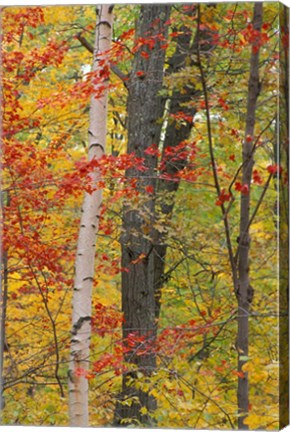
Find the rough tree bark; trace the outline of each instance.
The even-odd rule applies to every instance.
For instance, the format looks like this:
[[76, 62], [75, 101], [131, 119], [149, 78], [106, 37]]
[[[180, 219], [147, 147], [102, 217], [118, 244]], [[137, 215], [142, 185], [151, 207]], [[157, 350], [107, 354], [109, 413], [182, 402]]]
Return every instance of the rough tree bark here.
[[[122, 309], [124, 314], [123, 335], [125, 346], [130, 334], [144, 338], [144, 343], [133, 347], [128, 346], [128, 351], [125, 355], [125, 361], [132, 364], [134, 368], [147, 377], [156, 369], [156, 354], [149, 347], [154, 345], [157, 327], [155, 317], [156, 302], [154, 288], [154, 240], [155, 232], [152, 227], [154, 219], [154, 204], [153, 194], [147, 194], [147, 199], [141, 202], [138, 211], [125, 206], [123, 215], [122, 256], [122, 267], [128, 268], [128, 272], [122, 272]], [[134, 152], [136, 156], [144, 158], [148, 170], [140, 175], [140, 171], [134, 168], [128, 169], [126, 173], [127, 178], [134, 178], [138, 179], [137, 188], [140, 192], [145, 192], [148, 187], [155, 189], [156, 177], [157, 157], [145, 154], [146, 149], [154, 144], [158, 145], [161, 131], [161, 121], [163, 114], [163, 102], [159, 92], [162, 88], [163, 82], [165, 51], [162, 47], [167, 36], [167, 25], [170, 9], [169, 5], [141, 5], [137, 28], [136, 38], [143, 38], [151, 41], [151, 49], [142, 47], [142, 51], [148, 51], [148, 60], [141, 55], [141, 50], [137, 51], [134, 59], [128, 89], [128, 153]], [[128, 383], [130, 379], [135, 377], [135, 373], [131, 372], [123, 376], [122, 392], [115, 414], [115, 424], [127, 423], [152, 425], [150, 415], [156, 408], [156, 402], [153, 396], [136, 388]], [[131, 405], [125, 405], [126, 400], [135, 397]], [[148, 413], [143, 413], [139, 410], [143, 407], [147, 408]], [[140, 350], [145, 348], [146, 352], [140, 355]]]
[[[256, 112], [257, 100], [260, 92], [259, 71], [259, 42], [258, 39], [252, 44], [252, 50], [250, 62], [250, 72], [248, 84], [248, 92], [245, 136], [243, 144], [243, 155], [242, 184], [248, 185], [249, 191], [247, 194], [241, 194], [240, 215], [238, 269], [238, 290], [237, 294], [238, 304], [238, 331], [237, 336], [238, 364], [238, 371], [242, 371], [242, 367], [247, 361], [249, 341], [249, 307], [253, 297], [253, 289], [250, 284], [249, 269], [250, 235], [249, 237], [250, 208], [250, 189], [254, 160], [254, 133], [256, 117]], [[238, 400], [238, 414], [239, 412], [238, 425], [238, 429], [248, 429], [248, 427], [244, 422], [249, 409], [249, 388], [248, 373], [244, 371], [244, 376], [239, 376], [237, 396]], [[255, 3], [254, 7], [253, 22], [253, 28], [260, 33], [262, 25], [263, 3]]]
[[[85, 374], [89, 366], [89, 361], [91, 326], [91, 311], [92, 291], [94, 272], [95, 250], [96, 235], [98, 230], [100, 209], [102, 197], [102, 191], [98, 189], [91, 194], [85, 193], [81, 214], [81, 218], [75, 266], [75, 274], [73, 299], [71, 354], [69, 369], [69, 400], [70, 422], [72, 426], [88, 426], [89, 419], [88, 410], [88, 381]], [[93, 93], [90, 104], [90, 115], [88, 139], [88, 160], [101, 158], [105, 152], [107, 107], [108, 89], [105, 89], [100, 97], [95, 98]], [[112, 22], [112, 6], [107, 4], [96, 6], [97, 18], [94, 50], [93, 71], [102, 73], [108, 70], [108, 53], [111, 44]], [[99, 180], [99, 174], [96, 169], [90, 176], [90, 183], [93, 188]], [[98, 93], [98, 84], [95, 84], [95, 89]], [[99, 83], [104, 86], [104, 82]]]
[[[156, 209], [154, 203], [154, 199], [150, 200], [151, 208], [147, 214], [152, 218], [147, 220], [147, 226], [139, 235], [147, 235], [146, 243], [150, 251], [151, 276], [144, 280], [151, 297], [151, 313], [155, 312], [154, 341], [160, 312], [160, 303], [162, 287], [164, 283], [165, 260], [167, 249], [167, 233], [149, 229], [150, 222], [157, 221], [159, 216], [171, 220], [175, 199], [175, 195], [179, 186], [179, 181], [171, 181], [158, 179], [156, 183], [154, 180], [146, 184], [154, 185], [156, 196], [166, 196], [166, 202], [161, 203], [160, 208]], [[161, 118], [167, 109], [170, 120], [167, 124], [163, 139], [161, 139], [161, 128], [156, 123], [154, 140], [146, 139], [149, 147], [152, 143], [162, 145], [163, 152], [164, 168], [163, 174], [174, 176], [187, 165], [187, 158], [174, 163], [166, 163], [164, 157], [166, 149], [175, 147], [189, 137], [193, 122], [180, 125], [174, 119], [174, 115], [181, 111], [193, 119], [197, 109], [190, 104], [197, 93], [192, 84], [189, 86], [185, 85], [183, 90], [174, 90], [169, 99], [163, 98], [158, 98], [158, 91], [161, 87], [161, 81], [156, 88], [156, 81], [148, 83], [152, 86], [153, 94], [148, 94], [149, 104], [155, 96], [158, 107], [156, 112], [157, 116], [153, 122]], [[179, 34], [176, 40], [176, 50], [168, 61], [169, 66], [165, 73], [169, 75], [179, 72], [188, 65], [193, 65], [197, 47], [196, 40], [192, 38], [193, 29], [183, 25], [179, 30]], [[125, 274], [123, 278], [123, 306], [125, 321], [126, 322], [130, 313], [132, 324], [138, 319], [138, 310], [130, 302], [126, 286], [131, 276]], [[141, 157], [145, 157], [153, 171], [148, 171], [147, 176], [154, 175], [157, 162], [157, 158], [152, 156], [148, 158], [144, 152], [145, 147], [139, 147], [137, 154]], [[119, 404], [116, 411], [116, 423], [120, 422], [122, 418], [130, 418], [132, 410]], [[129, 212], [124, 214], [124, 229], [125, 233], [135, 227], [137, 212], [133, 213], [132, 226], [126, 217], [132, 217]], [[206, 30], [202, 30], [204, 41], [203, 49], [206, 53], [212, 46], [212, 34]], [[135, 120], [130, 112], [138, 117], [137, 104], [132, 104], [132, 110], [128, 112], [132, 127], [133, 134]], [[129, 259], [128, 254], [129, 248], [123, 247], [123, 265], [128, 267]], [[124, 381], [122, 399], [134, 395], [134, 391], [129, 392]], [[138, 254], [144, 253], [141, 246], [133, 256], [131, 248], [131, 261], [135, 261]], [[191, 17], [197, 13], [194, 6], [184, 13]], [[146, 263], [144, 261], [134, 265], [134, 269], [139, 280], [138, 268]], [[148, 416], [140, 416], [136, 420], [148, 422]], [[151, 360], [155, 367], [156, 362], [155, 354], [151, 352]], [[132, 242], [136, 241], [136, 230], [131, 238]], [[138, 71], [140, 66], [136, 63], [133, 70]], [[128, 171], [128, 175], [132, 176], [134, 171]], [[139, 89], [135, 87], [136, 95], [138, 95]], [[129, 150], [134, 151], [134, 148], [129, 146]], [[146, 115], [145, 120], [151, 120]], [[155, 401], [151, 408], [155, 408]], [[141, 110], [147, 109], [145, 105]], [[129, 92], [129, 103], [131, 94]], [[142, 100], [142, 96], [137, 96]], [[150, 123], [150, 128], [154, 127]], [[125, 331], [124, 335], [129, 333]]]

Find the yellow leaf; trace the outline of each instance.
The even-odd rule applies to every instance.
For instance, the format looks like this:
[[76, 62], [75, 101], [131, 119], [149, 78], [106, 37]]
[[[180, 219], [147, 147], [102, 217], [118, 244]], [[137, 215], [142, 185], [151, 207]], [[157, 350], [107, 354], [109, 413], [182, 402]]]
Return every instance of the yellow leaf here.
[[145, 406], [140, 409], [141, 414], [145, 415], [146, 413], [147, 415], [148, 411], [146, 407]]

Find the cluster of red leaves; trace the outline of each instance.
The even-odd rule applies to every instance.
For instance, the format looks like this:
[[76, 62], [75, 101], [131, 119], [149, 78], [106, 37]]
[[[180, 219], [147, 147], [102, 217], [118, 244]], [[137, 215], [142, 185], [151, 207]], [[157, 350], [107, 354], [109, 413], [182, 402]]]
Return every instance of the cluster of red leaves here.
[[[67, 44], [64, 41], [58, 42], [52, 39], [48, 39], [46, 46], [42, 48], [22, 49], [15, 49], [14, 42], [17, 42], [17, 38], [22, 38], [23, 32], [43, 24], [43, 12], [41, 8], [25, 8], [16, 13], [5, 11], [5, 16], [3, 24], [4, 28], [2, 61], [3, 73], [3, 108], [5, 114], [3, 120], [3, 137], [10, 137], [20, 132], [26, 128], [30, 129], [39, 127], [40, 123], [40, 118], [37, 114], [27, 117], [22, 113], [21, 98], [22, 94], [18, 89], [21, 84], [27, 86], [37, 73], [49, 66], [59, 66], [63, 59], [64, 55], [68, 48]], [[13, 20], [13, 31], [8, 31], [12, 25]], [[17, 30], [15, 30], [15, 21], [17, 24]], [[11, 43], [13, 49], [9, 48]]]
[[134, 46], [132, 49], [132, 52], [135, 53], [140, 50], [141, 50], [141, 55], [146, 61], [149, 57], [149, 52], [153, 50], [157, 45], [162, 49], [167, 49], [168, 45], [167, 41], [162, 33], [158, 33], [153, 35], [149, 35], [145, 38], [146, 37], [140, 37], [136, 39]]
[[[175, 164], [184, 161], [188, 161], [189, 163], [193, 163], [196, 157], [197, 153], [198, 152], [195, 140], [191, 142], [187, 141], [182, 141], [176, 146], [169, 146], [165, 148], [158, 169], [162, 173], [161, 177], [163, 178], [166, 173], [168, 166], [174, 167]], [[178, 180], [181, 175], [183, 178], [182, 171], [178, 171], [171, 175]], [[187, 163], [187, 172], [190, 167]]]
[[[83, 368], [78, 371], [79, 375], [84, 376], [89, 379], [94, 378], [98, 374], [99, 374], [111, 371], [117, 376], [127, 371], [127, 366], [124, 362], [124, 356], [128, 353], [136, 355], [138, 356], [151, 353], [156, 349], [153, 350], [152, 339], [147, 335], [141, 335], [137, 332], [133, 332], [128, 334], [128, 335], [124, 340], [115, 342], [112, 348], [112, 352], [107, 351], [100, 355], [97, 361], [93, 361], [92, 371], [85, 371]], [[108, 311], [103, 312], [103, 307], [99, 307], [98, 312], [99, 315], [106, 314]], [[111, 328], [111, 331], [117, 327], [117, 320], [112, 324], [116, 326]], [[99, 333], [103, 336], [105, 334]]]
[[219, 327], [213, 324], [217, 321], [221, 314], [221, 309], [219, 308], [212, 312], [211, 316], [207, 316], [207, 312], [205, 310], [201, 310], [198, 317], [175, 327], [169, 327], [161, 331], [156, 342], [156, 352], [161, 355], [172, 356], [178, 351], [181, 355], [187, 345], [197, 341], [197, 337], [211, 334], [214, 336], [217, 332]]
[[[131, 331], [125, 339], [115, 341], [112, 347], [112, 353], [107, 351], [101, 355], [97, 361], [93, 362], [92, 371], [78, 370], [79, 375], [85, 376], [89, 379], [94, 377], [99, 374], [111, 371], [117, 376], [127, 371], [127, 367], [124, 363], [125, 356], [139, 356], [153, 353], [162, 356], [166, 355], [168, 358], [178, 352], [182, 355], [183, 349], [190, 343], [195, 342], [198, 336], [210, 335], [215, 336], [219, 330], [219, 326], [213, 325], [219, 318], [222, 312], [221, 308], [217, 308], [209, 317], [206, 311], [200, 311], [199, 318], [174, 327], [163, 329], [156, 339], [154, 332], [147, 332]], [[123, 320], [121, 313], [113, 306], [105, 306], [98, 302], [94, 304], [96, 312], [92, 320], [93, 324], [93, 331], [103, 337], [108, 334], [116, 335], [116, 331], [120, 327]]]
[[225, 189], [222, 189], [220, 194], [216, 202], [216, 205], [219, 206], [223, 205], [226, 201], [230, 201], [231, 197], [232, 197], [231, 193], [226, 193]]
[[112, 352], [106, 352], [101, 355], [98, 360], [94, 361], [93, 364], [92, 371], [89, 372], [84, 370], [80, 370], [80, 373], [88, 378], [88, 379], [93, 378], [98, 374], [111, 371], [117, 376], [127, 371], [127, 366], [124, 362], [124, 356], [128, 353], [133, 354], [138, 356], [154, 352], [153, 348], [152, 341], [148, 335], [141, 335], [137, 332], [133, 332], [128, 334], [127, 338], [121, 341], [116, 341], [112, 348]]
[[[96, 271], [100, 271], [104, 274], [113, 276], [119, 274], [122, 270], [120, 266], [120, 258], [116, 258], [112, 259], [106, 254], [104, 253], [97, 257], [97, 262]], [[116, 229], [115, 225], [110, 218], [106, 218], [102, 215], [100, 219], [99, 228], [99, 233], [108, 236], [112, 236]], [[98, 258], [100, 259], [100, 263], [98, 265]], [[102, 208], [105, 210], [105, 207]]]
[[239, 19], [244, 23], [248, 21], [249, 17], [249, 11], [245, 9], [241, 10], [231, 9], [229, 9], [225, 12], [224, 17], [225, 21], [231, 21], [234, 19]]
[[147, 149], [143, 152], [147, 155], [153, 156], [160, 157], [161, 153], [156, 144], [154, 144], [146, 148]]
[[29, 52], [24, 55], [23, 51], [10, 51], [4, 50], [2, 60], [3, 67], [5, 72], [15, 72], [16, 79], [22, 79], [25, 84], [27, 85], [31, 79], [35, 76], [37, 72], [48, 66], [59, 66], [63, 60], [65, 52], [68, 50], [68, 45], [63, 41], [60, 42], [52, 39], [48, 39], [47, 44], [44, 48], [34, 48]]
[[[136, 188], [137, 179], [130, 179], [126, 181], [125, 171], [130, 168], [134, 168], [138, 172], [142, 173], [148, 169], [145, 165], [144, 158], [136, 157], [134, 153], [122, 154], [118, 156], [108, 155], [104, 155], [98, 159], [93, 158], [91, 161], [82, 160], [75, 162], [75, 169], [71, 172], [66, 173], [60, 181], [58, 190], [56, 193], [56, 198], [60, 198], [69, 194], [77, 196], [84, 190], [89, 193], [91, 193], [106, 186], [106, 181], [109, 185], [111, 181], [115, 181], [119, 186], [126, 182], [126, 189], [120, 190], [114, 194], [113, 201], [119, 199], [124, 196], [130, 197], [130, 190], [133, 194], [137, 193]], [[98, 179], [96, 183], [92, 185], [91, 175], [93, 172], [98, 173]]]
[[[231, 193], [226, 193], [226, 189], [222, 189], [222, 190], [216, 202], [216, 205], [220, 206], [226, 202], [226, 201], [230, 201], [231, 197], [232, 197]], [[235, 190], [241, 193], [241, 194], [248, 195], [250, 190], [249, 185], [247, 184], [243, 184], [239, 181], [236, 181], [234, 186]], [[261, 185], [263, 184], [263, 180], [259, 171], [260, 170], [254, 169], [252, 179], [253, 179], [253, 183], [257, 185]], [[275, 164], [267, 166], [267, 171], [271, 174], [276, 175], [277, 173], [281, 174], [282, 173], [282, 169], [279, 165]], [[229, 159], [233, 161], [235, 160], [235, 155], [230, 155]]]
[[[145, 150], [146, 158], [137, 157], [133, 152], [129, 154], [122, 154], [117, 156], [109, 155], [104, 155], [98, 159], [93, 158], [91, 161], [80, 160], [75, 163], [75, 168], [72, 172], [65, 173], [60, 181], [58, 190], [56, 191], [55, 198], [60, 199], [68, 194], [78, 196], [83, 191], [91, 193], [108, 185], [114, 182], [118, 187], [109, 201], [114, 202], [124, 197], [131, 198], [140, 194], [139, 182], [138, 178], [148, 170], [147, 157], [157, 157], [161, 159], [158, 168], [160, 178], [170, 181], [180, 181], [181, 179], [187, 181], [195, 181], [198, 175], [194, 168], [194, 161], [196, 157], [197, 151], [196, 143], [185, 141], [174, 147], [167, 147], [161, 155], [159, 150], [156, 145], [152, 145]], [[154, 187], [148, 184], [144, 189], [147, 194], [154, 194]], [[174, 169], [175, 164], [183, 163], [187, 161], [185, 169]], [[125, 173], [130, 169], [134, 169], [135, 176], [127, 178]], [[97, 180], [93, 185], [91, 176], [93, 172], [97, 173]]]
[[116, 306], [112, 305], [113, 306], [106, 306], [99, 302], [95, 302], [93, 305], [95, 311], [92, 317], [92, 331], [97, 334], [103, 337], [107, 334], [111, 334], [112, 330], [120, 327], [122, 322], [123, 322], [123, 318], [122, 313], [118, 310]]
[[186, 122], [191, 124], [193, 120], [193, 116], [191, 115], [186, 114], [185, 112], [179, 111], [180, 112], [172, 113], [170, 114], [170, 118], [174, 119], [177, 123], [177, 124], [181, 122]]
[[137, 356], [140, 356], [146, 354], [148, 355], [156, 352], [155, 338], [149, 330], [146, 334], [141, 334], [136, 331], [131, 331], [123, 341], [122, 345], [123, 347], [123, 352], [126, 353], [130, 352]]
[[82, 107], [87, 106], [88, 100], [92, 95], [96, 100], [103, 96], [104, 92], [109, 88], [113, 88], [113, 85], [109, 83], [108, 79], [109, 75], [109, 68], [107, 62], [104, 61], [103, 69], [101, 71], [89, 72], [86, 74], [85, 79], [72, 84], [69, 88], [64, 91], [59, 90], [53, 93], [48, 97], [44, 98], [40, 98], [37, 103], [37, 108], [40, 109], [46, 106], [50, 106], [56, 108], [63, 108], [73, 99], [78, 101]]
[[268, 43], [269, 37], [267, 32], [271, 27], [271, 23], [263, 23], [262, 27], [262, 31], [254, 30], [253, 24], [248, 22], [249, 18], [249, 12], [245, 10], [240, 11], [228, 10], [225, 15], [224, 18], [227, 22], [233, 20], [240, 20], [240, 29], [234, 28], [234, 26], [228, 27], [226, 34], [222, 37], [220, 39], [218, 43], [221, 47], [230, 49], [235, 52], [240, 53], [244, 46], [251, 45], [254, 53], [257, 53], [259, 49], [263, 46]]
[[276, 174], [280, 174], [278, 175], [282, 174], [283, 169], [282, 168], [281, 166], [276, 164], [272, 164], [267, 167], [267, 171], [271, 174], [275, 175]]
[[256, 184], [260, 185], [264, 182], [263, 181], [259, 172], [256, 168], [253, 172], [253, 182]]
[[[43, 9], [40, 7], [33, 7], [28, 8], [20, 8], [14, 9], [10, 8], [10, 11], [7, 7], [2, 19], [3, 28], [8, 29], [3, 34], [3, 42], [10, 43], [17, 40], [23, 34], [24, 28], [28, 26], [32, 28], [36, 28], [40, 25], [44, 24], [44, 18]], [[29, 32], [30, 39], [31, 38], [31, 33]], [[14, 24], [17, 23], [17, 26]]]
[[[35, 128], [41, 128], [41, 113], [37, 113], [37, 106], [33, 114], [25, 115], [23, 107], [25, 102], [23, 95], [32, 78], [46, 67], [60, 65], [68, 48], [65, 42], [48, 39], [43, 48], [30, 48], [26, 44], [21, 50], [17, 48], [22, 37], [25, 36], [24, 43], [36, 37], [38, 29], [43, 25], [43, 8], [18, 8], [5, 10], [3, 17], [3, 46], [2, 65], [4, 73], [3, 84], [3, 156], [2, 160], [3, 176], [3, 194], [5, 203], [4, 212], [3, 245], [9, 256], [9, 271], [18, 273], [21, 278], [21, 284], [18, 293], [13, 292], [13, 300], [19, 295], [25, 295], [38, 292], [45, 296], [46, 302], [50, 299], [48, 294], [52, 289], [61, 290], [72, 284], [71, 276], [62, 268], [74, 259], [70, 243], [75, 241], [74, 236], [66, 237], [65, 233], [61, 236], [51, 217], [52, 210], [60, 214], [64, 201], [52, 199], [52, 192], [56, 189], [59, 181], [54, 170], [53, 160], [62, 158], [63, 154], [49, 146], [38, 145]], [[48, 230], [54, 242], [47, 242]]]
[[261, 32], [255, 29], [254, 30], [253, 24], [249, 23], [247, 26], [241, 33], [242, 33], [247, 43], [252, 45], [253, 53], [257, 53], [260, 48], [265, 45], [269, 41], [269, 37], [267, 33], [265, 32], [269, 29], [270, 25], [271, 24], [264, 23], [262, 29], [266, 31], [262, 31]]
[[241, 182], [237, 181], [239, 182], [235, 182], [235, 190], [239, 192], [241, 192], [241, 194], [248, 195], [249, 193], [249, 185], [247, 184], [241, 184]]
[[220, 107], [221, 107], [226, 111], [230, 110], [229, 109], [229, 105], [228, 105], [223, 97], [219, 97], [218, 99], [218, 103]]
[[240, 134], [239, 136], [239, 131], [237, 129], [233, 128], [232, 128], [230, 133], [232, 137], [233, 136], [237, 138], [239, 138]]
[[225, 372], [229, 372], [232, 374], [241, 378], [244, 378], [244, 374], [242, 371], [238, 371], [232, 368], [232, 367], [226, 360], [222, 360], [221, 363], [215, 366], [214, 367], [215, 372], [216, 372], [223, 375]]
[[155, 47], [156, 41], [156, 37], [154, 36], [153, 36], [146, 38], [140, 37], [136, 39], [135, 45], [132, 50], [133, 53], [137, 52], [140, 48], [144, 49], [144, 47], [146, 47], [150, 50], [151, 50]]
[[112, 370], [116, 376], [120, 375], [126, 371], [126, 367], [123, 360], [123, 351], [119, 346], [115, 346], [112, 353], [107, 352], [102, 355], [97, 361], [93, 362], [92, 374], [88, 378], [92, 378], [101, 373], [105, 371]]

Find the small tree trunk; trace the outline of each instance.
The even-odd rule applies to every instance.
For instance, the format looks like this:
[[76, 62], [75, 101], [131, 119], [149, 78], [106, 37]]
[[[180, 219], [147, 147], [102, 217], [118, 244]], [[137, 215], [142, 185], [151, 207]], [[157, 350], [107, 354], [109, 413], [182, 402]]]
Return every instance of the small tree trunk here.
[[[240, 217], [239, 251], [238, 268], [238, 276], [239, 284], [237, 296], [238, 300], [238, 332], [237, 336], [238, 364], [238, 371], [242, 372], [242, 367], [247, 362], [249, 339], [249, 307], [253, 297], [253, 289], [250, 284], [249, 271], [249, 262], [250, 240], [249, 232], [250, 210], [250, 189], [252, 177], [252, 172], [254, 163], [253, 152], [254, 132], [257, 100], [260, 91], [259, 74], [259, 45], [257, 39], [252, 46], [252, 51], [250, 63], [250, 73], [248, 87], [247, 114], [246, 119], [245, 137], [243, 145], [243, 159], [242, 182], [244, 185], [248, 185], [248, 194], [241, 194]], [[248, 373], [244, 371], [244, 376], [238, 378], [238, 411], [239, 415], [238, 424], [238, 429], [249, 429], [244, 421], [247, 416], [249, 403], [249, 388]], [[255, 3], [254, 8], [253, 25], [255, 30], [261, 32], [263, 7], [263, 3]]]
[[[82, 208], [75, 269], [75, 276], [73, 298], [71, 353], [69, 372], [69, 400], [70, 420], [71, 426], [88, 426], [88, 381], [86, 377], [86, 372], [89, 367], [90, 340], [91, 330], [91, 313], [92, 291], [94, 272], [95, 250], [96, 235], [98, 230], [100, 209], [103, 192], [99, 189], [90, 194], [86, 192]], [[108, 89], [105, 89], [101, 96], [97, 98], [92, 95], [90, 107], [89, 142], [88, 156], [89, 160], [101, 158], [105, 152], [107, 107]], [[112, 5], [99, 5], [97, 9], [97, 19], [94, 50], [93, 71], [104, 73], [108, 70], [108, 65], [102, 63], [108, 61], [108, 53], [111, 43], [112, 21]], [[97, 170], [92, 173], [90, 180], [91, 186], [95, 188], [99, 179], [99, 174]], [[100, 80], [100, 85], [104, 85], [104, 81]], [[98, 92], [98, 83], [94, 88]]]

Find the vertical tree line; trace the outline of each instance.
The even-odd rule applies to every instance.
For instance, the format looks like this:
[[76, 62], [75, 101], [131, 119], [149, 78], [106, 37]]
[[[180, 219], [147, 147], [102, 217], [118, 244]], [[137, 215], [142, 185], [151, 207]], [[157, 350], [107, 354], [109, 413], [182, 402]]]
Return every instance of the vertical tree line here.
[[[133, 334], [137, 337], [144, 336], [144, 343], [149, 346], [148, 352], [140, 355], [138, 351], [141, 347], [135, 346], [125, 354], [125, 361], [136, 365], [138, 371], [149, 377], [156, 368], [156, 356], [154, 349], [157, 329], [156, 314], [157, 300], [154, 286], [155, 264], [155, 207], [154, 192], [156, 188], [157, 156], [146, 155], [146, 150], [154, 144], [158, 146], [162, 126], [163, 104], [160, 92], [163, 86], [165, 50], [160, 47], [167, 39], [168, 22], [170, 11], [170, 6], [165, 5], [141, 5], [140, 14], [136, 29], [136, 38], [147, 38], [153, 45], [151, 51], [147, 48], [148, 60], [141, 56], [141, 48], [134, 56], [128, 87], [128, 145], [127, 150], [129, 154], [133, 152], [140, 158], [144, 158], [147, 170], [141, 173], [133, 167], [126, 171], [126, 176], [137, 180], [137, 189], [148, 195], [137, 211], [125, 206], [123, 214], [122, 255], [122, 267], [128, 268], [128, 272], [122, 272], [122, 310], [124, 314], [123, 335], [125, 345], [129, 335]], [[123, 389], [120, 402], [116, 410], [116, 421], [127, 419], [133, 422], [139, 421], [146, 424], [150, 424], [150, 413], [156, 409], [156, 403], [154, 397], [141, 391], [137, 391], [128, 383], [128, 379], [132, 377], [132, 373], [123, 376]], [[129, 406], [122, 404], [127, 397], [137, 396], [138, 400]], [[147, 408], [148, 414], [141, 415], [140, 410], [143, 406]]]
[[[253, 300], [254, 290], [250, 282], [250, 266], [249, 262], [250, 244], [250, 236], [249, 231], [251, 223], [251, 209], [253, 213], [253, 207], [250, 201], [251, 196], [250, 191], [254, 163], [255, 141], [256, 108], [261, 84], [259, 77], [259, 41], [257, 37], [252, 44], [252, 51], [250, 61], [250, 71], [249, 75], [247, 104], [245, 134], [242, 151], [243, 156], [242, 163], [242, 185], [248, 185], [249, 191], [241, 196], [240, 213], [240, 225], [239, 240], [237, 252], [238, 260], [238, 284], [237, 288], [238, 310], [238, 320], [237, 349], [239, 358], [238, 363], [238, 370], [242, 372], [242, 367], [247, 361], [249, 353], [249, 307]], [[248, 375], [246, 371], [243, 377], [238, 377], [238, 407], [240, 415], [238, 423], [238, 427], [242, 429], [247, 429], [243, 420], [247, 415], [249, 408], [249, 388]], [[257, 3], [254, 5], [253, 20], [253, 27], [259, 34], [262, 28], [263, 10], [263, 3]]]

